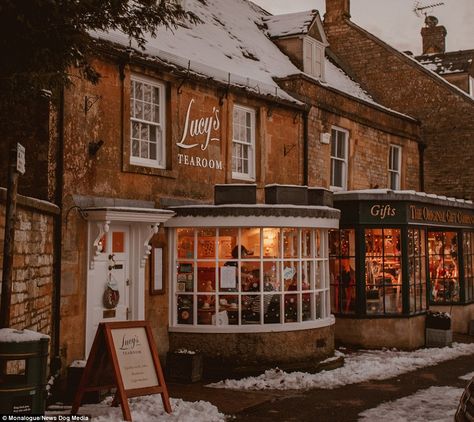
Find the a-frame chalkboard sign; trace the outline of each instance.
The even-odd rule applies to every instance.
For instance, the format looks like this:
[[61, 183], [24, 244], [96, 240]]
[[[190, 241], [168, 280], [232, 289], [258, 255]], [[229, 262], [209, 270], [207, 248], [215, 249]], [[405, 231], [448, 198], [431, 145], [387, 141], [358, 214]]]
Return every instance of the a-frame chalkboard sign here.
[[168, 413], [172, 413], [167, 388], [149, 323], [145, 321], [127, 321], [121, 322], [100, 323], [98, 328], [82, 378], [75, 396], [70, 414], [76, 414], [80, 406], [84, 393], [94, 391], [116, 388], [116, 393], [112, 405], [121, 405], [124, 420], [132, 421], [128, 398], [153, 394], [161, 394], [164, 409]]

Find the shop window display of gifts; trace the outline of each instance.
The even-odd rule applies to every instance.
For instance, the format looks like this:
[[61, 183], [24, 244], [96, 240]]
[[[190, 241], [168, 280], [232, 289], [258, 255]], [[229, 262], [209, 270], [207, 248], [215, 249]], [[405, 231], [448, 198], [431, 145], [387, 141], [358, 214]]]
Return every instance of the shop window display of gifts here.
[[426, 318], [426, 347], [441, 347], [450, 346], [452, 343], [452, 339], [451, 318], [449, 314], [442, 312], [434, 312], [428, 311]]

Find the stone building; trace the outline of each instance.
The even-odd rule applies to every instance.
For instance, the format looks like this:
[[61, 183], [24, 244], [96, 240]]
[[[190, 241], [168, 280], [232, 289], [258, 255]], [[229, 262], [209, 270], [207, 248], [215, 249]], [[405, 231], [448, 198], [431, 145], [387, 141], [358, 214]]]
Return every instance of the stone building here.
[[[448, 196], [470, 199], [474, 199], [473, 170], [469, 165], [459, 172], [459, 163], [473, 156], [474, 110], [474, 98], [441, 78], [434, 72], [421, 65], [411, 57], [394, 49], [350, 20], [350, 0], [345, 0], [326, 1], [326, 14], [324, 20], [324, 26], [332, 50], [344, 65], [345, 69], [379, 102], [393, 109], [408, 114], [421, 122], [421, 139], [425, 146], [422, 173], [422, 190]], [[440, 29], [440, 37], [444, 32]]]
[[[129, 48], [129, 40], [120, 33], [97, 34], [95, 66], [103, 77], [97, 86], [80, 80], [64, 93], [63, 128], [63, 232], [61, 298], [61, 352], [65, 364], [87, 357], [98, 322], [131, 319], [150, 320], [161, 352], [181, 347], [198, 348], [204, 352], [208, 363], [243, 365], [286, 365], [300, 361], [315, 362], [331, 353], [334, 346], [334, 319], [331, 314], [327, 241], [329, 229], [337, 227], [339, 211], [330, 208], [329, 190], [377, 187], [419, 189], [419, 124], [415, 119], [379, 105], [339, 68], [336, 60], [323, 54], [327, 44], [319, 14], [311, 12], [296, 16], [272, 17], [251, 3], [219, 4], [219, 17], [212, 12], [215, 1], [188, 3], [204, 21], [193, 28], [159, 32], [158, 40], [150, 39], [144, 52]], [[301, 28], [294, 45], [303, 50], [311, 44], [305, 60], [284, 54], [284, 31], [289, 22]], [[232, 193], [214, 203], [214, 190], [225, 189], [227, 184]]]
[[425, 20], [426, 26], [421, 30], [423, 46], [422, 55], [414, 57], [427, 68], [435, 72], [454, 85], [458, 87], [474, 98], [474, 49], [454, 51], [447, 52], [445, 47], [446, 43], [447, 30], [444, 26], [438, 25], [438, 19], [433, 16], [427, 16]]
[[[376, 91], [354, 81], [357, 72], [350, 72], [330, 19], [324, 26], [317, 10], [274, 17], [250, 2], [195, 1], [185, 3], [203, 20], [193, 28], [178, 28], [172, 33], [159, 29], [157, 39], [149, 39], [144, 51], [130, 47], [129, 38], [117, 32], [97, 33], [94, 66], [103, 77], [96, 86], [80, 78], [64, 92], [60, 108], [48, 119], [57, 123], [58, 132], [49, 149], [51, 175], [57, 168], [61, 213], [61, 327], [59, 340], [64, 365], [87, 357], [98, 322], [145, 319], [150, 321], [161, 353], [183, 347], [203, 350], [207, 367], [293, 365], [304, 361], [313, 364], [331, 354], [334, 348], [335, 312], [366, 306], [365, 284], [354, 297], [340, 288], [346, 257], [342, 252], [344, 242], [337, 230], [341, 212], [332, 205], [332, 191], [344, 199], [344, 192], [372, 189], [377, 194], [423, 190], [423, 143], [428, 133], [418, 117], [402, 107], [391, 108]], [[410, 322], [401, 329], [403, 347], [417, 347], [424, 338], [420, 332], [427, 304], [411, 312], [408, 278], [398, 290], [405, 297], [400, 314]], [[427, 82], [439, 85], [463, 105], [464, 98], [446, 83], [430, 75]], [[395, 248], [394, 233], [389, 240]], [[330, 246], [339, 245], [337, 254]]]

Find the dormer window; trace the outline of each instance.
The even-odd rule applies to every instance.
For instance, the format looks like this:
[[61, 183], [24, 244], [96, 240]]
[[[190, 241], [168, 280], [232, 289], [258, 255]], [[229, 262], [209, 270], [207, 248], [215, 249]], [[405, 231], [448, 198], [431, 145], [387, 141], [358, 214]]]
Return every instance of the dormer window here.
[[305, 37], [303, 42], [304, 66], [304, 72], [319, 79], [324, 80], [324, 52], [325, 46], [313, 38]]

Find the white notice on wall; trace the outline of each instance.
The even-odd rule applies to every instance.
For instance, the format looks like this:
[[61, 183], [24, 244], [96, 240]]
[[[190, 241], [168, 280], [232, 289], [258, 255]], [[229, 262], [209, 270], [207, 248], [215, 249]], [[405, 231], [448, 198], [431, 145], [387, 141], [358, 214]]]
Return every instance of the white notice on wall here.
[[234, 266], [224, 266], [222, 267], [221, 268], [221, 275], [220, 273], [221, 279], [221, 288], [225, 288], [234, 289], [237, 287], [236, 284], [236, 272], [237, 268]]

